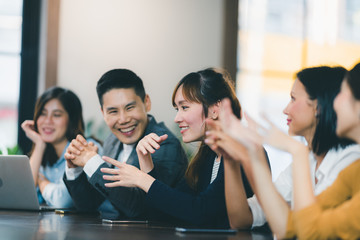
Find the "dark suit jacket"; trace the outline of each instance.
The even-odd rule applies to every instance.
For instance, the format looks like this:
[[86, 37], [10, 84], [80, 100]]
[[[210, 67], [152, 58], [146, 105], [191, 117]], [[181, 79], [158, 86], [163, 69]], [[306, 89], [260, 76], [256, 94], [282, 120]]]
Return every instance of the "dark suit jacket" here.
[[[80, 211], [96, 211], [106, 198], [118, 211], [117, 217], [121, 217], [130, 218], [141, 217], [145, 209], [144, 202], [145, 196], [145, 192], [138, 188], [129, 188], [125, 187], [107, 188], [103, 184], [107, 182], [102, 178], [103, 174], [99, 169], [103, 167], [109, 167], [107, 163], [103, 163], [92, 176], [88, 179], [84, 172], [77, 178], [72, 181], [67, 180], [64, 174], [64, 181], [74, 202], [76, 208]], [[158, 174], [159, 179], [169, 186], [174, 186], [182, 178], [187, 167], [188, 161], [185, 153], [179, 141], [163, 123], [157, 123], [153, 117], [149, 115], [149, 122], [145, 130], [144, 136], [150, 133], [155, 133], [159, 135], [168, 134], [168, 138], [162, 143], [160, 148], [152, 156], [154, 164], [154, 169]], [[103, 155], [115, 158], [122, 143], [112, 134], [104, 141]], [[129, 157], [127, 163], [139, 168], [139, 164], [135, 147]]]
[[[210, 184], [213, 166], [216, 154], [214, 152], [210, 152], [202, 166], [199, 177], [198, 188], [196, 191], [189, 187], [184, 177], [174, 189], [170, 187], [158, 180], [153, 183], [148, 192], [146, 199], [146, 203], [150, 211], [149, 215], [153, 220], [171, 222], [178, 226], [185, 226], [207, 228], [230, 228], [229, 224], [226, 207], [224, 187], [224, 172], [223, 161], [221, 161], [216, 179]], [[253, 191], [242, 168], [241, 169], [243, 182], [246, 194], [248, 198], [253, 195]], [[270, 165], [268, 160], [269, 167]]]

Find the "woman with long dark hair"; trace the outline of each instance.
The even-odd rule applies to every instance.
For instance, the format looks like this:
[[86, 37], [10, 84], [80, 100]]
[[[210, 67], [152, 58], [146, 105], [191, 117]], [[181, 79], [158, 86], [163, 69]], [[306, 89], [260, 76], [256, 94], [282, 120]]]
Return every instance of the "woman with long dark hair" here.
[[[269, 121], [269, 126], [264, 127], [249, 118], [249, 126], [245, 127], [231, 115], [231, 109], [228, 103], [223, 102], [222, 125], [229, 136], [237, 140], [248, 152], [249, 158], [242, 158], [242, 164], [251, 164], [251, 170], [246, 173], [251, 175], [255, 192], [263, 208], [271, 228], [275, 235], [279, 238], [320, 239], [360, 239], [360, 156], [341, 171], [334, 182], [318, 196], [314, 194], [309, 161], [309, 147], [285, 134]], [[339, 138], [348, 139], [360, 144], [360, 63], [347, 73], [341, 84], [341, 89], [333, 103], [337, 118], [336, 125], [336, 133]], [[293, 209], [286, 203], [273, 184], [265, 181], [263, 176], [268, 176], [264, 167], [264, 156], [257, 151], [264, 142], [291, 154], [293, 158], [292, 166], [293, 196]], [[329, 86], [322, 86], [326, 89]]]
[[[70, 90], [59, 87], [52, 87], [43, 93], [38, 99], [35, 106], [34, 120], [26, 120], [21, 125], [27, 136], [34, 143], [30, 155], [30, 163], [35, 185], [38, 186], [39, 203], [45, 202], [49, 205], [57, 207], [73, 207], [72, 200], [64, 184], [62, 179], [65, 169], [66, 162], [64, 155], [67, 146], [72, 139], [76, 138], [77, 134], [84, 134], [84, 123], [82, 115], [82, 107], [79, 98]], [[99, 148], [100, 146], [97, 142]]]
[[[312, 177], [312, 182], [315, 194], [318, 195], [333, 183], [340, 171], [356, 160], [360, 157], [360, 147], [353, 142], [347, 139], [339, 138], [336, 134], [336, 114], [332, 105], [333, 101], [340, 90], [341, 83], [347, 71], [341, 67], [335, 67], [322, 66], [316, 67], [306, 68], [298, 72], [290, 94], [291, 99], [283, 112], [287, 115], [288, 133], [293, 136], [302, 136], [308, 142], [310, 166]], [[255, 196], [246, 200], [242, 196], [242, 183], [238, 180], [241, 175], [236, 166], [240, 164], [241, 160], [231, 162], [231, 166], [225, 166], [225, 178], [227, 178], [225, 189], [227, 207], [230, 223], [233, 228], [246, 228], [262, 226], [266, 221], [265, 215], [260, 205], [259, 199]], [[293, 205], [292, 167], [290, 164], [278, 177], [274, 183], [277, 190], [289, 205]], [[223, 143], [219, 144], [229, 147], [229, 144]], [[221, 137], [217, 136], [218, 145]], [[241, 153], [236, 155], [240, 157]], [[217, 135], [213, 133], [214, 137]]]

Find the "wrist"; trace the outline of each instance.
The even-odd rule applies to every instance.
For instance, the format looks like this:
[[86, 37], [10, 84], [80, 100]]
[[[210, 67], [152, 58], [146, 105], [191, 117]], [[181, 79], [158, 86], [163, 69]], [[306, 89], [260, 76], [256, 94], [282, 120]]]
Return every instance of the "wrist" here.
[[234, 161], [234, 160], [230, 158], [225, 157], [223, 158], [224, 162], [224, 166], [226, 164], [228, 166], [233, 167], [237, 167], [241, 165], [241, 163], [237, 161]]
[[35, 148], [39, 149], [40, 150], [45, 150], [46, 146], [46, 143], [43, 141], [39, 141], [35, 143]]
[[293, 155], [294, 157], [294, 155], [303, 154], [308, 154], [308, 147], [301, 143], [295, 140], [292, 141], [294, 141], [290, 146], [289, 153]]
[[142, 155], [142, 154], [138, 152], [138, 157], [140, 168], [143, 172], [147, 173], [151, 171], [154, 167], [154, 166], [151, 155], [149, 152], [147, 155]]
[[140, 188], [146, 192], [147, 193], [150, 188], [152, 184], [155, 180], [153, 177], [144, 172], [140, 171], [139, 172], [139, 176], [137, 178], [136, 186]]
[[82, 159], [81, 164], [77, 165], [83, 167], [88, 163], [90, 159], [91, 159], [98, 154], [95, 152], [87, 152]]

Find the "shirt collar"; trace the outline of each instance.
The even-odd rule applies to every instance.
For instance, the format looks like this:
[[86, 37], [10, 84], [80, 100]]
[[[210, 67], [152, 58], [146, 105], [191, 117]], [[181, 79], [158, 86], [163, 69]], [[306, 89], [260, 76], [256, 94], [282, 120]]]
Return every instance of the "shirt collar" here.
[[126, 152], [131, 152], [135, 146], [137, 144], [133, 144], [127, 145], [129, 144], [123, 144], [123, 151]]
[[323, 175], [327, 175], [334, 165], [335, 162], [339, 160], [336, 156], [338, 153], [339, 152], [334, 149], [332, 149], [328, 151], [325, 156], [321, 163], [316, 172], [316, 175], [320, 174]]

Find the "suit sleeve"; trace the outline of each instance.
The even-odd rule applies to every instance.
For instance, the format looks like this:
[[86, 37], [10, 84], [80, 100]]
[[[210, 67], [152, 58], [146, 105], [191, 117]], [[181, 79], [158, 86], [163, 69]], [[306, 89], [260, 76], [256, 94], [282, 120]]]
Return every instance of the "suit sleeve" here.
[[97, 211], [98, 208], [104, 200], [104, 198], [89, 182], [85, 173], [82, 171], [81, 175], [74, 180], [67, 180], [65, 173], [63, 179], [66, 186], [73, 200], [75, 206], [77, 210], [85, 212], [90, 212]]
[[[174, 217], [197, 226], [208, 227], [228, 227], [228, 223], [226, 220], [226, 211], [224, 193], [223, 171], [218, 173], [217, 177], [212, 184], [211, 184], [203, 191], [197, 194], [190, 191], [184, 181], [181, 182], [177, 188], [172, 188], [158, 180], [155, 181], [150, 188], [147, 195], [147, 203], [159, 210]], [[218, 223], [223, 221], [225, 219], [226, 223]]]
[[149, 174], [155, 178], [168, 185], [173, 187], [181, 180], [184, 175], [188, 162], [186, 155], [179, 141], [174, 138], [170, 138], [172, 139], [168, 139], [162, 143], [160, 149], [155, 152], [152, 156], [153, 161], [154, 165], [154, 168]]
[[[109, 167], [106, 165], [101, 165], [89, 180], [90, 184], [107, 199], [111, 202], [113, 206], [127, 217], [134, 218], [141, 216], [145, 213], [145, 199], [146, 193], [142, 190], [138, 188], [119, 187], [115, 188], [107, 188], [103, 185], [107, 182], [103, 178], [103, 173], [100, 171], [101, 167]], [[183, 176], [187, 166], [187, 158], [179, 142], [174, 138], [170, 138], [161, 145], [161, 148], [152, 155], [154, 164], [153, 174], [166, 185], [175, 185]]]
[[103, 180], [103, 173], [99, 170], [103, 167], [107, 168], [109, 166], [104, 162], [97, 170], [89, 180], [90, 183], [93, 187], [93, 189], [102, 195], [103, 199], [105, 198], [111, 202], [113, 206], [127, 217], [133, 218], [141, 215], [144, 211], [144, 206], [145, 192], [138, 188], [121, 187], [111, 188], [107, 188], [103, 185], [109, 181]]

